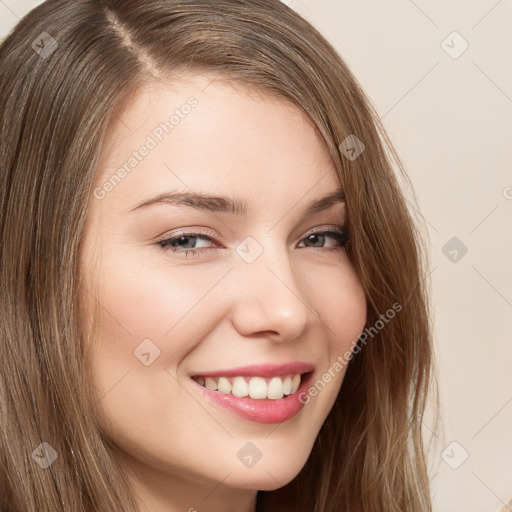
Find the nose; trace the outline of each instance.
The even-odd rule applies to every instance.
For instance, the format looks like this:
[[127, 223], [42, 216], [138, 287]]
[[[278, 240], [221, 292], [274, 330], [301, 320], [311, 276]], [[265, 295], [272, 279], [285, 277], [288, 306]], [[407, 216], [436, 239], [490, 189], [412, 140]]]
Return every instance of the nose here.
[[300, 270], [285, 247], [276, 248], [277, 243], [269, 241], [258, 258], [251, 263], [237, 256], [236, 267], [232, 273], [232, 287], [230, 291], [232, 299], [231, 316], [234, 326], [242, 336], [272, 336], [275, 341], [290, 341], [297, 338], [307, 331], [319, 317], [308, 301], [310, 295], [309, 288], [314, 281], [301, 274]]

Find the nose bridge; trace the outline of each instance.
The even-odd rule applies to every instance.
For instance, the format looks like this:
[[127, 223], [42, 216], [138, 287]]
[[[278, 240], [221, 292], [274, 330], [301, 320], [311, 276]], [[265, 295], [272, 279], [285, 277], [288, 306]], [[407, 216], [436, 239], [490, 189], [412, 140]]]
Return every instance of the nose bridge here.
[[236, 251], [238, 256], [235, 271], [237, 286], [235, 314], [233, 319], [239, 330], [245, 334], [249, 334], [262, 331], [274, 331], [287, 338], [298, 337], [315, 315], [309, 303], [305, 288], [306, 280], [301, 278], [300, 270], [295, 267], [288, 248], [277, 241], [277, 236], [269, 234], [261, 237], [248, 237], [237, 246]]

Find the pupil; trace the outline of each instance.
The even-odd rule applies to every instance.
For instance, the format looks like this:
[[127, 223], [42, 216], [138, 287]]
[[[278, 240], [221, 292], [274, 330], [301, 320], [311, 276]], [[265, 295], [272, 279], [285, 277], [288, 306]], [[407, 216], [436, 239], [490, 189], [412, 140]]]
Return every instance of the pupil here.
[[315, 243], [314, 242], [312, 239], [316, 237], [317, 238], [319, 238], [323, 236], [319, 234], [313, 234], [308, 237], [310, 242], [311, 242]]
[[[190, 245], [186, 243], [189, 240], [194, 237], [185, 236], [181, 236], [180, 238], [175, 240], [172, 244], [174, 246], [180, 245], [180, 247], [182, 243], [184, 243], [189, 247]], [[193, 248], [193, 245], [192, 246]]]

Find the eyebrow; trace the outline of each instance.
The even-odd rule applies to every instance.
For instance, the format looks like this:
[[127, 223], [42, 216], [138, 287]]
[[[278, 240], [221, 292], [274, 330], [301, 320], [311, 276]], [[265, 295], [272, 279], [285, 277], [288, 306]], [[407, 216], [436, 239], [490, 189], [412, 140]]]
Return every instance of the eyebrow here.
[[[145, 201], [135, 206], [130, 212], [144, 208], [156, 204], [165, 204], [181, 206], [188, 206], [197, 209], [242, 216], [247, 215], [248, 209], [246, 202], [237, 198], [232, 198], [220, 196], [214, 196], [193, 192], [172, 191], [166, 192]], [[341, 188], [337, 188], [332, 192], [319, 199], [315, 200], [308, 204], [305, 213], [308, 216], [325, 210], [336, 204], [346, 202], [345, 194]]]

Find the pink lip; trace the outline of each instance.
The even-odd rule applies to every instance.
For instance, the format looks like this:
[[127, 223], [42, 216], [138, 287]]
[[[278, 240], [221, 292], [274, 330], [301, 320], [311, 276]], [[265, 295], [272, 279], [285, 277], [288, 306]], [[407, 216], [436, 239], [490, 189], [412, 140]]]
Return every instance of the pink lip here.
[[291, 374], [300, 374], [312, 372], [315, 366], [309, 363], [297, 362], [288, 363], [279, 365], [277, 364], [268, 364], [252, 365], [229, 369], [222, 369], [213, 371], [199, 372], [195, 373], [194, 376], [211, 377], [223, 376], [225, 377], [248, 376], [255, 376], [268, 377], [281, 376]]
[[[251, 421], [266, 424], [277, 423], [281, 423], [290, 419], [300, 412], [304, 406], [304, 402], [299, 399], [305, 395], [312, 379], [313, 373], [309, 373], [303, 377], [300, 385], [296, 392], [292, 394], [277, 400], [267, 399], [253, 399], [249, 397], [237, 397], [233, 395], [222, 394], [217, 391], [210, 390], [202, 386], [192, 379], [199, 392], [208, 400], [242, 418]], [[210, 376], [238, 376], [242, 374], [236, 372], [232, 375], [226, 375], [226, 373], [215, 373], [210, 372]], [[252, 370], [247, 375], [252, 375], [265, 376], [260, 373], [262, 368], [258, 367], [256, 373]], [[305, 373], [298, 371], [285, 369], [283, 373]], [[273, 376], [280, 375], [274, 371]]]

